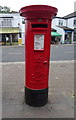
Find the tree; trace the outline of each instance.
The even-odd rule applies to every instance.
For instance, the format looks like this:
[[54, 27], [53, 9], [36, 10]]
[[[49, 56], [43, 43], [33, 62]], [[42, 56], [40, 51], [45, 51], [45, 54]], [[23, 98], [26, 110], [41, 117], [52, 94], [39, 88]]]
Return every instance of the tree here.
[[6, 6], [2, 7], [1, 5], [0, 7], [0, 13], [9, 13], [10, 12], [10, 8]]
[[3, 7], [1, 5], [0, 7], [0, 13], [2, 13], [2, 11]]

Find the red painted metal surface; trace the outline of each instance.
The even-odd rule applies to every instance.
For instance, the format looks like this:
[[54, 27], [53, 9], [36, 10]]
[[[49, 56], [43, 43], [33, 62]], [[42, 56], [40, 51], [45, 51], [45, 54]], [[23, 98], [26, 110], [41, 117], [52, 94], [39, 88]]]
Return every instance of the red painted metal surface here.
[[50, 19], [51, 17], [56, 15], [58, 10], [57, 9], [57, 8], [51, 6], [45, 5], [29, 5], [31, 6], [27, 6], [20, 9], [20, 15], [26, 17], [26, 19], [40, 18], [45, 18]]
[[[56, 8], [44, 5], [31, 5], [33, 6], [28, 6], [21, 9], [20, 11], [20, 15], [26, 17], [27, 21], [26, 19], [26, 24], [24, 25], [26, 25], [25, 29], [26, 27], [25, 34], [26, 34], [25, 39], [25, 47], [26, 45], [25, 49], [26, 53], [25, 58], [26, 62], [25, 67], [26, 69], [25, 86], [30, 89], [38, 90], [48, 88], [48, 83], [49, 67], [50, 50], [51, 31], [51, 18], [57, 13], [57, 9]], [[38, 40], [40, 37], [41, 41], [39, 39], [39, 43]], [[39, 47], [40, 44], [40, 49]]]

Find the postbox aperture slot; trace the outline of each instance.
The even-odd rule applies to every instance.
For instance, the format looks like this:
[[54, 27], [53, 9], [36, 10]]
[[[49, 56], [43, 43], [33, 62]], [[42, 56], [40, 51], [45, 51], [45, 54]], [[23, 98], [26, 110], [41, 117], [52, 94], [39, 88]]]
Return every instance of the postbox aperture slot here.
[[47, 28], [49, 26], [46, 24], [32, 24], [32, 28]]
[[34, 50], [38, 51], [36, 50], [40, 51], [43, 51], [44, 49], [44, 34], [34, 34]]

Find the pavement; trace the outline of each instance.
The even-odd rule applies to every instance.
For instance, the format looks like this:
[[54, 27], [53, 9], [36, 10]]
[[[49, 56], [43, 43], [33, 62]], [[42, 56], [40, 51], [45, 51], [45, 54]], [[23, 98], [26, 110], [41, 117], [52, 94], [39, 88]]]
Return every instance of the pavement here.
[[74, 61], [61, 61], [59, 62], [55, 61], [50, 63], [49, 78], [49, 88], [48, 103], [45, 105], [41, 107], [32, 107], [26, 104], [24, 98], [24, 82], [25, 76], [24, 72], [25, 70], [24, 66], [24, 62], [15, 62], [5, 63], [1, 63], [0, 66], [0, 68], [2, 64], [2, 118], [73, 118], [74, 116], [74, 96], [75, 98], [74, 91]]

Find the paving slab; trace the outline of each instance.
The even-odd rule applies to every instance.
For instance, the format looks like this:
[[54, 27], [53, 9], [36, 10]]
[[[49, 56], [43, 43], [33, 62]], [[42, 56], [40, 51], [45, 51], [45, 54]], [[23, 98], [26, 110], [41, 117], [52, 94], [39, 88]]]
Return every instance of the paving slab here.
[[57, 62], [53, 62], [50, 64], [49, 79], [49, 89], [48, 102], [45, 106], [39, 107], [32, 107], [26, 104], [24, 98], [24, 86], [25, 74], [24, 61], [23, 63], [19, 64], [21, 63], [13, 64], [14, 63], [8, 64], [3, 64], [2, 67], [2, 117], [5, 118], [73, 118], [74, 116], [74, 63], [72, 62], [63, 62], [59, 63]]

